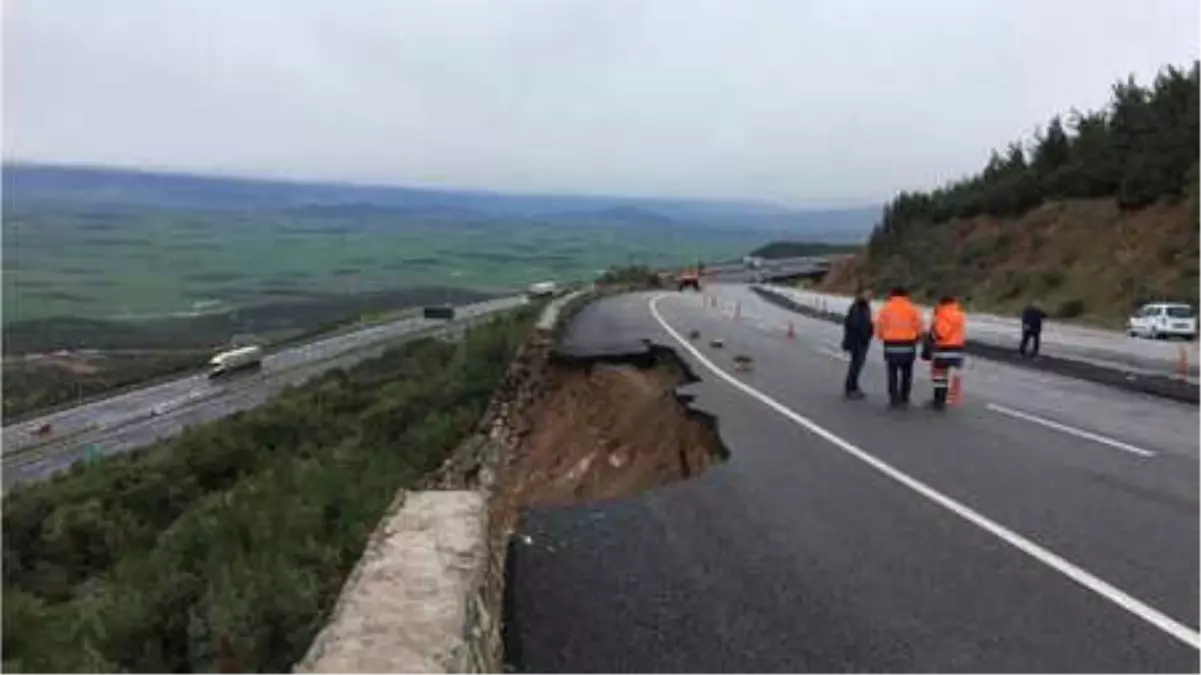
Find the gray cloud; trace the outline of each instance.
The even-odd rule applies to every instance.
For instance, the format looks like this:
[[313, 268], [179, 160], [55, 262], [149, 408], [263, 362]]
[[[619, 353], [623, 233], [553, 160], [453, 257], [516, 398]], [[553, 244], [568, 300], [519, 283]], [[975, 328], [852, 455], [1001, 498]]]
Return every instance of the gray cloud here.
[[1025, 134], [1056, 112], [1102, 105], [1114, 80], [1132, 72], [1145, 81], [1164, 63], [1187, 63], [1197, 56], [1199, 11], [1194, 0], [1095, 1], [1075, 0], [808, 1], [574, 0], [517, 1], [445, 0], [12, 0], [4, 4], [4, 153], [6, 158], [132, 165], [294, 177], [537, 191], [764, 198], [796, 203], [841, 203], [880, 200], [900, 189], [924, 186], [979, 168], [991, 148]]

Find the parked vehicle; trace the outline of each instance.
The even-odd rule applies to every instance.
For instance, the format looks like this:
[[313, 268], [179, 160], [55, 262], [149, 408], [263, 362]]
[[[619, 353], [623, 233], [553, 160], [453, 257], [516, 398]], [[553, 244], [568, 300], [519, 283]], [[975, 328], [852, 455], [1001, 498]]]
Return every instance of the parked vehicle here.
[[1128, 319], [1127, 332], [1132, 337], [1147, 337], [1157, 339], [1164, 339], [1178, 337], [1191, 341], [1197, 337], [1197, 319], [1195, 310], [1188, 304], [1163, 302], [1145, 304]]
[[262, 366], [263, 350], [258, 346], [247, 346], [219, 353], [212, 357], [209, 362], [210, 369], [208, 377], [218, 377], [237, 370], [257, 368]]

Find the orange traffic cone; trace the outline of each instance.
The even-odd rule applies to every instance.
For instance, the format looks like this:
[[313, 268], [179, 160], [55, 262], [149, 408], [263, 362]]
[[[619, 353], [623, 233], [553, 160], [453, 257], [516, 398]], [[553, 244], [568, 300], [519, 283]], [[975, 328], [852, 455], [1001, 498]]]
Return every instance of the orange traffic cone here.
[[948, 402], [954, 405], [960, 405], [962, 398], [962, 391], [961, 376], [953, 373], [950, 377], [948, 392]]
[[795, 340], [796, 336], [794, 325], [792, 321], [788, 322], [786, 337], [790, 340]]

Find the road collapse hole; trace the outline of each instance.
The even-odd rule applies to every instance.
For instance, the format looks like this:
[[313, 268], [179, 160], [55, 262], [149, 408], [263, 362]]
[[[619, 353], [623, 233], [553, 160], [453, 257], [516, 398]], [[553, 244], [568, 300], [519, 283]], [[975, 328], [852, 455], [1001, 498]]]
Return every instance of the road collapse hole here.
[[560, 506], [628, 496], [661, 485], [696, 476], [727, 456], [711, 417], [689, 409], [675, 388], [696, 380], [671, 350], [653, 347], [648, 354], [603, 361], [552, 361], [548, 370], [546, 392], [526, 413], [524, 432], [506, 476], [505, 485], [511, 504], [518, 506]]

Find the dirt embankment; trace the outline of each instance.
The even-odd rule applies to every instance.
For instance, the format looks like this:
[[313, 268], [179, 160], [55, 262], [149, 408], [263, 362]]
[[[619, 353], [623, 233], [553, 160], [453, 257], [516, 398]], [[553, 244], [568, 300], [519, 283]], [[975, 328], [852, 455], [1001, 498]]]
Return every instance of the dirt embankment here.
[[1198, 301], [1198, 238], [1194, 202], [1161, 203], [1136, 211], [1121, 211], [1112, 199], [1095, 199], [1047, 203], [1014, 219], [981, 216], [910, 228], [911, 234], [834, 265], [820, 289], [848, 293], [861, 283], [882, 291], [899, 282], [912, 287], [925, 301], [947, 292], [968, 298], [973, 309], [1013, 313], [1032, 300], [1038, 300], [1052, 316], [1108, 325], [1120, 324], [1139, 303], [1155, 299]]
[[526, 412], [528, 431], [519, 445], [504, 488], [520, 505], [561, 505], [626, 496], [660, 485], [693, 476], [707, 469], [724, 453], [712, 423], [687, 410], [675, 395], [675, 388], [688, 380], [683, 370], [673, 358], [662, 353], [649, 368], [631, 364], [585, 363], [556, 363], [549, 372], [548, 395]]
[[[656, 486], [695, 476], [727, 456], [711, 417], [690, 409], [676, 388], [695, 379], [671, 350], [652, 346], [647, 353], [596, 360], [561, 357], [554, 354], [557, 334], [536, 335], [519, 351], [482, 421], [479, 432], [460, 447], [428, 483], [432, 489], [486, 489], [492, 493], [491, 512], [499, 531], [510, 529], [521, 507], [561, 505], [628, 496]], [[565, 309], [565, 322], [575, 312], [571, 307]]]

